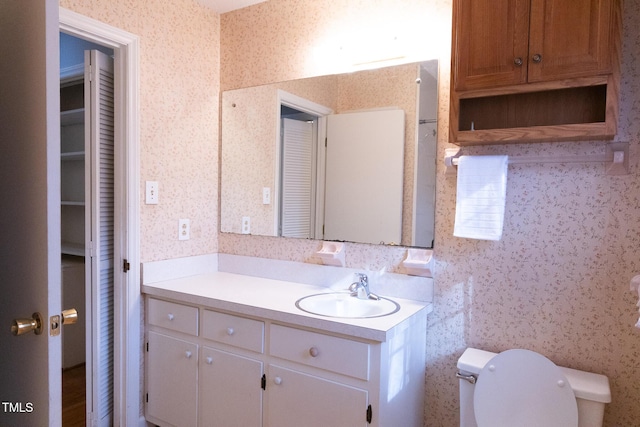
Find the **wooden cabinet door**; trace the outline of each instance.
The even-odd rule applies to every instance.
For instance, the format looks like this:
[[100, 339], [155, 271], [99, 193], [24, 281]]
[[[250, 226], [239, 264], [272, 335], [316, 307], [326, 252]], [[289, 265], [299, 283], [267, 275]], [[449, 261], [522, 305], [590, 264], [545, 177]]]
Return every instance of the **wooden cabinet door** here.
[[241, 356], [207, 347], [203, 347], [200, 372], [200, 392], [199, 396], [200, 416], [200, 425], [210, 427], [262, 427], [262, 396], [261, 379], [263, 371], [263, 366], [262, 362]]
[[526, 83], [529, 28], [529, 0], [454, 0], [453, 11], [454, 39], [453, 59], [455, 90], [460, 91]]
[[[532, 0], [531, 5], [528, 81], [533, 82], [564, 79], [591, 75], [611, 73], [611, 62], [612, 18], [614, 2], [620, 0], [582, 0], [578, 1], [556, 0]], [[540, 55], [541, 59], [538, 63], [534, 59], [534, 55]]]

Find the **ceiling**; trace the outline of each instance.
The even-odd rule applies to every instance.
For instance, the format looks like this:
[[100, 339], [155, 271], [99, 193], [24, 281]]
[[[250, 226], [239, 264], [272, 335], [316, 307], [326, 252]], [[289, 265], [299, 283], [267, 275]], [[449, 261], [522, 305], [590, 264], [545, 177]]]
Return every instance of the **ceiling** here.
[[266, 1], [267, 0], [196, 0], [201, 4], [208, 7], [221, 14], [224, 13], [249, 6]]

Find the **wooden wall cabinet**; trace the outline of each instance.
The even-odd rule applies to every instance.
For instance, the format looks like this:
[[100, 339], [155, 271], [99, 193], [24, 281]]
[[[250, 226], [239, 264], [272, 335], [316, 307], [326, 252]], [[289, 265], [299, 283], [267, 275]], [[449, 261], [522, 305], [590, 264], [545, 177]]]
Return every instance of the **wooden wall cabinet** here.
[[583, 0], [576, 2], [557, 0], [453, 0], [453, 26], [450, 141], [462, 145], [515, 142], [611, 138], [616, 134], [618, 109], [621, 0]]

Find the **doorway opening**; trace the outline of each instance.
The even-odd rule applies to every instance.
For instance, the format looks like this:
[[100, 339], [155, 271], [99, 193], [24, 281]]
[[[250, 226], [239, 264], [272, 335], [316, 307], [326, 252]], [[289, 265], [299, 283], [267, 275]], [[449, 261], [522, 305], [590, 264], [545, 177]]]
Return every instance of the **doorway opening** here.
[[[60, 32], [61, 192], [62, 307], [77, 310], [77, 324], [62, 330], [62, 411], [63, 427], [86, 426], [87, 398], [89, 394], [90, 413], [95, 413], [101, 424], [112, 424], [113, 392], [113, 315], [114, 276], [113, 251], [116, 231], [113, 227], [115, 215], [114, 201], [114, 102], [113, 49]], [[110, 264], [96, 281], [95, 257], [110, 260]], [[98, 406], [91, 404], [97, 396]], [[107, 244], [100, 244], [102, 238]]]
[[[97, 312], [110, 313], [111, 321], [93, 321], [87, 332], [102, 339], [86, 338], [86, 425], [98, 426], [123, 425], [141, 425], [140, 364], [141, 351], [140, 340], [141, 297], [140, 293], [139, 202], [139, 39], [135, 35], [64, 8], [59, 8], [59, 31], [69, 36], [98, 45], [98, 50], [92, 50], [92, 65], [105, 66], [104, 55], [99, 55], [101, 48], [111, 49], [113, 53], [112, 88], [113, 120], [105, 125], [91, 126], [96, 129], [113, 133], [111, 154], [112, 162], [110, 186], [113, 190], [107, 201], [91, 201], [90, 205], [103, 207], [112, 212], [112, 237], [107, 244], [113, 246], [108, 252], [114, 255], [109, 259], [102, 258], [104, 239], [94, 235], [89, 248], [85, 252], [86, 266], [91, 265], [93, 284], [101, 282], [95, 276], [110, 275], [106, 282], [113, 284], [102, 288], [111, 290], [111, 302], [103, 307], [104, 298], [96, 300], [97, 293], [92, 289], [91, 315], [95, 318]], [[90, 161], [94, 163], [103, 155], [101, 149], [92, 152]], [[109, 86], [100, 73], [98, 88]], [[111, 337], [97, 325], [111, 327]], [[97, 213], [90, 219], [93, 224], [101, 218]], [[93, 171], [102, 171], [102, 166], [94, 166]], [[102, 190], [94, 190], [92, 194], [102, 194]], [[102, 346], [95, 346], [97, 342], [108, 343]], [[92, 185], [104, 178], [92, 181]], [[97, 94], [92, 99], [100, 99]]]
[[[322, 239], [324, 218], [325, 145], [327, 116], [333, 113], [332, 109], [282, 90], [277, 90], [277, 105], [278, 111], [276, 127], [276, 170], [274, 187], [275, 191], [274, 199], [276, 202], [274, 212], [275, 235], [293, 237]], [[300, 186], [300, 182], [305, 182], [306, 186]]]

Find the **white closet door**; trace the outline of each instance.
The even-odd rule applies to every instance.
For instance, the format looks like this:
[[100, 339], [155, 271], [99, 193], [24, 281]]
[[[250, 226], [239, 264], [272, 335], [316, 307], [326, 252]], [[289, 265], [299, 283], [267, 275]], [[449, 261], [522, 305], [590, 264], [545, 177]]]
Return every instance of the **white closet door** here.
[[404, 110], [394, 109], [332, 115], [328, 116], [327, 129], [325, 205], [325, 229], [324, 240], [340, 240], [365, 243], [373, 243], [400, 244], [402, 228], [403, 175], [404, 161]]
[[114, 135], [114, 82], [113, 59], [96, 50], [85, 52], [85, 102], [87, 139], [85, 137], [86, 165], [86, 204], [87, 243], [87, 281], [92, 285], [87, 297], [92, 317], [91, 338], [87, 340], [92, 346], [86, 367], [91, 374], [91, 383], [87, 388], [87, 410], [99, 426], [111, 426], [113, 417], [114, 345]]
[[282, 157], [281, 198], [281, 235], [285, 237], [306, 238], [312, 237], [315, 193], [314, 191], [315, 163], [313, 136], [313, 123], [284, 118], [282, 125]]

